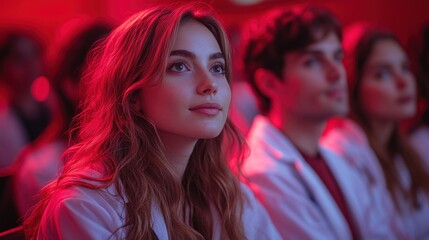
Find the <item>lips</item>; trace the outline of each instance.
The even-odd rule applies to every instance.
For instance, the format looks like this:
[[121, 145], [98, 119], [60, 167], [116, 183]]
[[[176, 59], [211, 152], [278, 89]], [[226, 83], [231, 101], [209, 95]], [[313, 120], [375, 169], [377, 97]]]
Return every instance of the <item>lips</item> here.
[[216, 103], [206, 103], [191, 107], [189, 110], [194, 112], [210, 116], [214, 116], [218, 114], [222, 109], [220, 105]]
[[329, 98], [340, 99], [344, 99], [346, 96], [346, 91], [344, 89], [340, 88], [335, 88], [331, 89], [326, 92], [327, 96], [331, 97]]
[[403, 104], [408, 103], [413, 101], [415, 99], [410, 95], [406, 95], [408, 96], [403, 96], [399, 98], [398, 98], [397, 102], [398, 100], [398, 103]]

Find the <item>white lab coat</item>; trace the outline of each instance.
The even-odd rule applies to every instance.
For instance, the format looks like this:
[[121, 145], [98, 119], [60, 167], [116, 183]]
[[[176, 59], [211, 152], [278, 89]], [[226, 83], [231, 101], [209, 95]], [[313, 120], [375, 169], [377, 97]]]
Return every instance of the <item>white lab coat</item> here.
[[[408, 235], [408, 239], [429, 239], [429, 201], [428, 197], [421, 193], [418, 196], [421, 206], [418, 210], [411, 208], [404, 198], [400, 201], [401, 212], [397, 211], [394, 205], [390, 194], [387, 189], [383, 171], [375, 154], [370, 146], [363, 130], [355, 123], [348, 119], [340, 119], [336, 121], [336, 126], [327, 132], [322, 141], [323, 145], [336, 152], [342, 156], [358, 168], [372, 185], [374, 189], [379, 189], [373, 193], [376, 195], [376, 204], [386, 211], [391, 211], [390, 217], [396, 220], [389, 223], [393, 226], [399, 226], [391, 228], [400, 228]], [[401, 184], [407, 187], [410, 187], [410, 176], [404, 165], [404, 161], [397, 156], [394, 162], [400, 177]], [[396, 233], [397, 236], [402, 233]]]
[[[283, 239], [315, 239], [320, 240], [325, 239], [330, 240], [334, 239], [343, 240], [351, 239], [351, 233], [343, 215], [330, 193], [316, 173], [307, 163], [293, 144], [263, 116], [257, 116], [249, 133], [249, 143], [251, 147], [251, 154], [245, 161], [243, 165], [243, 174], [248, 177], [247, 182], [257, 197], [267, 210]], [[395, 236], [390, 228], [388, 216], [384, 212], [374, 208], [372, 193], [360, 174], [351, 164], [325, 148], [321, 147], [320, 151], [336, 179], [343, 194], [346, 202], [363, 239], [402, 239], [403, 236]]]
[[47, 184], [58, 176], [63, 166], [62, 155], [67, 146], [66, 141], [62, 140], [57, 140], [41, 145], [37, 145], [37, 148], [29, 147], [24, 150], [25, 153], [20, 160], [19, 168], [14, 177], [14, 185], [13, 183], [15, 201], [21, 217], [24, 217], [28, 210], [39, 201], [38, 192]]
[[2, 101], [2, 96], [0, 96], [0, 169], [9, 167], [13, 162], [23, 148], [28, 142], [28, 138], [24, 128], [20, 123], [20, 119], [14, 111]]
[[[411, 230], [414, 234], [414, 239], [429, 239], [429, 200], [427, 195], [419, 194], [419, 199], [422, 203], [419, 209], [414, 211], [408, 208], [408, 211], [411, 211], [410, 217], [405, 220], [407, 228]], [[410, 135], [410, 142], [423, 161], [424, 166], [429, 170], [429, 126], [423, 125], [413, 131]], [[405, 185], [409, 180], [409, 173], [402, 171], [401, 176]], [[401, 166], [397, 166], [398, 170], [403, 169]], [[407, 209], [405, 206], [402, 207]]]
[[[125, 224], [125, 212], [124, 205], [127, 200], [122, 199], [117, 193], [115, 188], [112, 186], [106, 189], [93, 190], [83, 187], [72, 187], [56, 193], [48, 205], [43, 215], [40, 226], [37, 239], [63, 239], [78, 240], [95, 239], [99, 240], [106, 239], [125, 239], [127, 229], [119, 228]], [[250, 190], [244, 185], [242, 185], [244, 193], [250, 199], [246, 202], [242, 219], [248, 240], [280, 239], [278, 233], [273, 225], [264, 209], [257, 201]], [[152, 228], [159, 240], [164, 240], [168, 239], [168, 234], [163, 216], [156, 204], [152, 205]], [[214, 226], [213, 239], [220, 240], [221, 222], [219, 216], [215, 215]]]

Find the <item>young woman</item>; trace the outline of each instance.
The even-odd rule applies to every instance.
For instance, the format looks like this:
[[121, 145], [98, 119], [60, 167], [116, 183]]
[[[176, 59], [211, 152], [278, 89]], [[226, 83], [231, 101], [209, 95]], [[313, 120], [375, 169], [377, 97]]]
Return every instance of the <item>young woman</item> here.
[[78, 143], [69, 149], [66, 155], [67, 161], [61, 176], [42, 191], [42, 199], [26, 222], [26, 237], [44, 239], [49, 238], [78, 239], [278, 239], [277, 233], [266, 214], [250, 193], [241, 186], [228, 167], [223, 154], [222, 140], [228, 136], [240, 139], [227, 117], [231, 95], [230, 88], [230, 54], [226, 35], [217, 20], [205, 12], [187, 7], [172, 8], [164, 6], [145, 10], [133, 16], [112, 32], [91, 65], [90, 82], [83, 112], [79, 117]]
[[[346, 137], [351, 144], [338, 147], [339, 151], [358, 162], [365, 162], [366, 168], [374, 183], [386, 186], [391, 200], [402, 220], [403, 225], [411, 239], [427, 239], [429, 235], [429, 181], [429, 172], [418, 155], [410, 145], [401, 132], [399, 126], [402, 120], [413, 116], [416, 112], [416, 87], [415, 79], [409, 68], [408, 58], [403, 48], [394, 34], [386, 30], [365, 24], [352, 27], [345, 36], [344, 46], [348, 57], [346, 64], [349, 75], [350, 91], [350, 101], [353, 119], [357, 122], [362, 130], [349, 123], [343, 124], [342, 134], [327, 133], [331, 145], [340, 145]], [[368, 147], [369, 152], [361, 149], [365, 143]]]

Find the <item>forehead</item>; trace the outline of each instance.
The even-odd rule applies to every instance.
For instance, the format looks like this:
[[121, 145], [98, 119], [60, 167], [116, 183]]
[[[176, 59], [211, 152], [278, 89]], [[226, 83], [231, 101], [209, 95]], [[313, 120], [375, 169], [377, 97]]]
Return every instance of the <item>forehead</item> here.
[[370, 63], [382, 61], [402, 61], [406, 59], [407, 58], [405, 53], [401, 46], [395, 41], [390, 39], [384, 39], [375, 43], [369, 57], [369, 61]]
[[331, 50], [338, 50], [338, 48], [341, 48], [341, 42], [339, 38], [334, 32], [330, 32], [325, 36], [316, 41], [311, 44], [310, 44], [303, 50], [319, 49], [328, 51]]
[[342, 46], [340, 40], [336, 34], [332, 32], [331, 32], [324, 37], [302, 49], [290, 52], [285, 54], [285, 58], [290, 58], [287, 56], [295, 57], [299, 57], [304, 55], [311, 54], [326, 55], [336, 53], [339, 51], [342, 51]]
[[181, 22], [178, 30], [177, 36], [174, 42], [174, 49], [181, 48], [195, 48], [200, 46], [204, 46], [209, 47], [220, 49], [217, 41], [212, 33], [206, 26], [199, 22], [190, 18], [189, 20], [185, 20]]

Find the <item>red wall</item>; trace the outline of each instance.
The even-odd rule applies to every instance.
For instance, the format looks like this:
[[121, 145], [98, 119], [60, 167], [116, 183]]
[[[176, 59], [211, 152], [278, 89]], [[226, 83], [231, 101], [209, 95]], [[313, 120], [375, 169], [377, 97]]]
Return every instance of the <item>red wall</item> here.
[[[356, 20], [365, 20], [378, 22], [394, 30], [403, 41], [407, 42], [409, 36], [418, 34], [424, 22], [429, 21], [429, 0], [315, 0], [311, 1], [293, 0], [266, 0], [265, 4], [247, 7], [230, 4], [228, 0], [205, 0], [212, 3], [222, 17], [226, 25], [239, 25], [250, 17], [258, 15], [263, 11], [281, 5], [288, 5], [296, 3], [316, 3], [332, 10], [346, 26]], [[39, 33], [48, 43], [53, 39], [56, 30], [62, 24], [71, 19], [81, 15], [87, 15], [104, 18], [117, 23], [146, 5], [155, 2], [168, 2], [173, 0], [54, 0], [0, 0], [0, 28], [18, 26], [30, 28]]]

